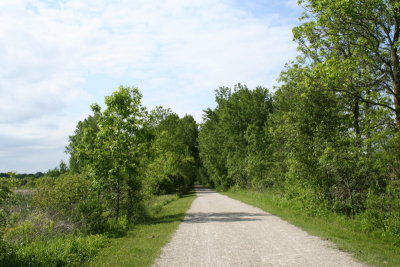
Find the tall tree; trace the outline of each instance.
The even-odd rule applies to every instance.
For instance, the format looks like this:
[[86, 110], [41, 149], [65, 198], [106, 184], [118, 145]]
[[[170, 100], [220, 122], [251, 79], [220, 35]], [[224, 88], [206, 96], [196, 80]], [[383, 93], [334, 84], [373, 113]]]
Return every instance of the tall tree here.
[[[398, 48], [400, 44], [400, 2], [392, 0], [350, 1], [342, 0], [301, 0], [300, 3], [304, 6], [306, 11], [303, 17], [304, 24], [295, 30], [296, 38], [300, 40], [301, 47], [303, 52], [318, 51], [319, 55], [329, 52], [333, 48], [339, 48], [350, 56], [354, 54], [358, 58], [360, 71], [366, 73], [373, 73], [373, 83], [369, 84], [368, 90], [373, 90], [381, 95], [380, 99], [371, 99], [361, 94], [354, 94], [359, 100], [386, 108], [392, 112], [396, 125], [400, 129], [400, 65]], [[384, 96], [391, 96], [390, 101]]]
[[76, 127], [75, 131], [73, 135], [69, 137], [69, 143], [66, 149], [66, 153], [70, 154], [70, 158], [69, 162], [70, 170], [74, 172], [82, 172], [93, 160], [91, 152], [94, 150], [96, 143], [96, 137], [98, 133], [99, 129], [98, 124], [98, 114], [94, 116], [90, 115], [82, 121], [79, 121]]
[[138, 172], [139, 168], [141, 151], [143, 147], [145, 135], [144, 126], [145, 122], [146, 110], [141, 104], [142, 95], [137, 88], [121, 87], [111, 95], [105, 98], [106, 109], [102, 111], [100, 106], [96, 104], [92, 105], [93, 115], [83, 122], [79, 123], [74, 136], [70, 137], [70, 144], [66, 150], [71, 153], [71, 168], [78, 171], [87, 170], [93, 177], [95, 186], [101, 196], [108, 201], [113, 216], [118, 217], [122, 214], [126, 214], [131, 220], [135, 215], [135, 210], [140, 200], [140, 196], [139, 192], [140, 186], [139, 176]]
[[151, 144], [151, 148], [152, 154], [151, 158], [147, 163], [145, 174], [146, 174], [146, 179], [145, 183], [148, 189], [152, 193], [160, 194], [167, 193], [184, 193], [188, 191], [193, 183], [197, 176], [197, 169], [199, 164], [197, 146], [197, 125], [193, 117], [187, 115], [182, 118], [173, 113], [169, 113], [166, 117], [165, 115], [154, 128], [155, 137]]
[[210, 181], [216, 185], [225, 188], [235, 185], [246, 187], [251, 185], [253, 178], [250, 177], [248, 171], [252, 171], [263, 166], [263, 164], [255, 163], [255, 157], [248, 161], [246, 159], [247, 152], [256, 154], [257, 152], [253, 150], [248, 150], [247, 146], [255, 132], [262, 132], [272, 110], [272, 99], [267, 89], [261, 87], [251, 90], [244, 86], [238, 83], [233, 90], [229, 88], [223, 87], [216, 90], [216, 97], [217, 107], [213, 110], [206, 110], [199, 137], [200, 155], [203, 165], [210, 177]]

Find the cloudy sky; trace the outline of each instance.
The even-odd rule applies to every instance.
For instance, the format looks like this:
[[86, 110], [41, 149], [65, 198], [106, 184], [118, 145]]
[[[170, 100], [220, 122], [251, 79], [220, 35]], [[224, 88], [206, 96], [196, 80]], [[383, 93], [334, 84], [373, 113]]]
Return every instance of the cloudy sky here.
[[60, 161], [69, 159], [64, 150], [69, 137], [73, 132], [78, 121], [90, 114], [90, 103], [103, 103], [104, 96], [108, 95], [120, 85], [137, 86], [144, 94], [143, 103], [150, 108], [160, 105], [170, 108], [180, 115], [191, 114], [200, 122], [203, 108], [214, 107], [214, 90], [221, 86], [232, 86], [239, 82], [252, 88], [259, 85], [271, 88], [276, 84], [276, 80], [285, 63], [296, 56], [296, 45], [292, 41], [291, 28], [297, 24], [301, 11], [294, 0], [86, 0], [0, 0], [0, 172], [15, 171], [19, 173], [43, 171], [56, 167]]

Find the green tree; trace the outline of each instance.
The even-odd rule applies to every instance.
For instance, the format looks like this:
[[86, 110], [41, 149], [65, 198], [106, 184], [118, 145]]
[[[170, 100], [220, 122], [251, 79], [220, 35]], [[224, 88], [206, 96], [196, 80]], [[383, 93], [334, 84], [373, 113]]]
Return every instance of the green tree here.
[[[227, 188], [233, 185], [237, 185], [243, 187], [251, 187], [252, 179], [249, 175], [248, 171], [253, 172], [253, 170], [263, 168], [263, 163], [255, 163], [255, 159], [260, 160], [260, 156], [254, 157], [250, 160], [246, 160], [247, 153], [260, 153], [253, 150], [248, 150], [248, 142], [252, 142], [250, 132], [263, 132], [272, 109], [272, 99], [267, 89], [260, 87], [250, 91], [245, 85], [237, 84], [233, 91], [229, 88], [224, 87], [220, 88], [216, 91], [216, 97], [217, 107], [213, 110], [206, 110], [203, 118], [204, 120], [199, 136], [200, 155], [204, 167], [209, 176], [211, 182], [219, 187]], [[267, 149], [265, 146], [259, 150]]]
[[146, 136], [144, 131], [145, 119], [147, 115], [146, 109], [141, 104], [142, 95], [137, 88], [121, 87], [110, 96], [105, 97], [106, 108], [103, 112], [98, 104], [91, 105], [94, 115], [79, 123], [74, 136], [70, 137], [70, 143], [66, 150], [71, 154], [71, 169], [79, 172], [84, 170], [92, 177], [94, 186], [100, 195], [107, 203], [112, 215], [118, 218], [122, 215], [127, 215], [130, 219], [134, 219], [140, 210], [140, 182], [139, 175], [140, 155], [144, 146]]
[[[282, 85], [277, 91], [275, 95], [273, 122], [274, 154], [278, 164], [274, 165], [279, 169], [275, 173], [282, 172], [278, 177], [284, 181], [284, 188], [288, 196], [302, 200], [306, 208], [314, 212], [330, 207], [338, 211], [354, 214], [356, 203], [360, 209], [368, 187], [369, 180], [361, 160], [363, 154], [358, 144], [358, 139], [351, 130], [353, 126], [351, 116], [347, 108], [348, 102], [344, 101], [341, 95], [329, 89], [329, 85], [324, 78], [319, 76], [314, 70], [314, 65], [309, 66], [298, 63], [289, 67], [281, 76]], [[352, 168], [352, 166], [359, 166], [362, 168]]]
[[78, 122], [75, 131], [73, 135], [69, 137], [69, 143], [66, 149], [66, 153], [70, 154], [70, 158], [69, 163], [71, 171], [80, 173], [84, 171], [90, 163], [94, 160], [92, 157], [93, 156], [92, 151], [94, 150], [96, 143], [96, 137], [98, 133], [99, 129], [98, 124], [98, 120], [99, 114], [93, 114], [95, 115], [90, 115], [82, 121]]
[[110, 202], [113, 203], [115, 214], [117, 218], [121, 215], [121, 209], [122, 201], [125, 200], [124, 207], [130, 218], [135, 215], [133, 207], [137, 205], [140, 199], [139, 189], [140, 185], [137, 172], [140, 161], [139, 156], [140, 156], [142, 139], [142, 128], [146, 112], [145, 108], [141, 105], [141, 100], [142, 96], [138, 88], [121, 87], [111, 95], [105, 98], [106, 109], [102, 112], [98, 105], [93, 105], [92, 109], [98, 116], [99, 131], [96, 138], [97, 143], [94, 151], [95, 159], [92, 166], [96, 174], [97, 181], [101, 189], [107, 192], [106, 194]]
[[175, 114], [170, 113], [166, 116], [164, 116], [154, 128], [155, 137], [151, 145], [152, 156], [147, 166], [146, 173], [147, 185], [148, 191], [158, 194], [171, 193], [184, 193], [188, 191], [193, 183], [197, 176], [197, 168], [199, 163], [197, 147], [197, 125], [193, 117], [187, 115], [182, 118]]
[[[307, 177], [319, 177], [319, 186], [301, 184], [300, 188], [311, 188], [317, 192], [323, 192], [321, 197], [337, 210], [352, 214], [363, 210], [368, 190], [374, 184], [386, 184], [387, 177], [391, 176], [386, 165], [398, 166], [398, 162], [394, 159], [398, 153], [389, 147], [399, 125], [398, 41], [399, 35], [399, 4], [395, 1], [366, 1], [368, 2], [311, 0], [301, 2], [305, 8], [302, 25], [293, 30], [303, 56], [282, 75], [284, 85], [277, 91], [276, 127], [276, 143], [289, 144], [291, 150], [297, 148], [302, 153], [291, 153], [275, 147], [280, 152], [280, 157], [288, 162], [285, 178], [298, 176], [294, 181], [305, 181]], [[391, 159], [385, 162], [382, 157], [382, 151], [393, 153]], [[312, 165], [297, 160], [302, 158], [315, 160]], [[290, 111], [300, 103], [305, 103], [296, 111]], [[306, 146], [295, 145], [300, 139]], [[298, 170], [313, 165], [314, 169], [305, 168], [302, 173]], [[291, 134], [302, 138], [290, 139]], [[291, 127], [284, 130], [278, 128]], [[335, 108], [328, 102], [334, 103]], [[297, 130], [294, 125], [300, 126]]]
[[[371, 93], [380, 94], [380, 99], [369, 98], [370, 94], [353, 94], [358, 100], [383, 107], [393, 113], [394, 120], [398, 128], [400, 127], [400, 67], [399, 62], [400, 14], [400, 2], [391, 0], [353, 1], [337, 0], [333, 1], [327, 0], [301, 0], [300, 3], [304, 6], [306, 11], [303, 17], [304, 24], [295, 29], [295, 38], [299, 40], [301, 51], [306, 54], [312, 52], [320, 57], [332, 53], [332, 50], [340, 51], [342, 55], [347, 53], [346, 57], [341, 57], [342, 72], [348, 67], [353, 68], [350, 73], [355, 77], [360, 74], [364, 76], [372, 73], [374, 78], [367, 83]], [[347, 58], [350, 58], [350, 64], [346, 64]], [[358, 61], [356, 70], [353, 65]], [[391, 95], [391, 99], [384, 97]], [[360, 80], [354, 79], [356, 83]]]

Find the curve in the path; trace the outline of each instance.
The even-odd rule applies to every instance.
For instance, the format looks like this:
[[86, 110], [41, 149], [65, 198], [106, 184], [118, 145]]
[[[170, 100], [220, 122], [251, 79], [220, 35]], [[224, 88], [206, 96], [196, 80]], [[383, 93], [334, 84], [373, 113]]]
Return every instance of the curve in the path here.
[[333, 248], [332, 244], [317, 237], [310, 235], [298, 228], [274, 216], [254, 207], [204, 188], [196, 188], [197, 197], [194, 201], [185, 218], [169, 243], [164, 247], [160, 258], [156, 260], [154, 266], [180, 266], [184, 267], [195, 266], [322, 266], [363, 266], [345, 253]]

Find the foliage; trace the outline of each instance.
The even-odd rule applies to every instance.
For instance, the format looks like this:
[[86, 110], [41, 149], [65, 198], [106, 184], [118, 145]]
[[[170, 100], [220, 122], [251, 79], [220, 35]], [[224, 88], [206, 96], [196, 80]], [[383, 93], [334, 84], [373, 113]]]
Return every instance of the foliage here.
[[260, 208], [287, 221], [292, 224], [303, 229], [312, 235], [316, 236], [334, 243], [340, 250], [349, 252], [352, 256], [371, 266], [399, 266], [400, 262], [400, 249], [399, 245], [400, 237], [378, 235], [374, 233], [368, 233], [364, 232], [359, 219], [351, 219], [344, 215], [335, 213], [327, 212], [322, 216], [311, 216], [304, 212], [303, 205], [299, 200], [288, 199], [281, 195], [279, 191], [269, 189], [262, 192], [251, 190], [230, 190], [223, 193], [228, 196], [246, 203]]
[[18, 265], [23, 263], [23, 266], [81, 266], [86, 261], [93, 257], [100, 249], [107, 245], [108, 241], [104, 236], [98, 235], [92, 235], [87, 237], [71, 236], [64, 236], [41, 241], [34, 242], [20, 248], [16, 252]]
[[147, 213], [148, 213], [150, 217], [155, 215], [159, 213], [165, 205], [169, 204], [171, 202], [175, 201], [179, 199], [179, 196], [175, 194], [170, 194], [168, 195], [164, 195], [154, 196], [150, 198], [150, 199], [146, 201], [146, 205]]
[[295, 37], [299, 42], [301, 51], [318, 64], [327, 65], [332, 72], [329, 76], [350, 76], [344, 87], [338, 89], [343, 93], [351, 95], [360, 101], [385, 108], [392, 112], [394, 121], [400, 128], [400, 104], [399, 100], [400, 78], [399, 54], [398, 50], [400, 38], [400, 10], [398, 1], [376, 0], [364, 2], [357, 1], [300, 0], [306, 11], [302, 17], [304, 24], [294, 29]]
[[179, 198], [175, 195], [154, 196], [150, 199], [146, 201], [146, 207], [150, 209], [147, 220], [142, 222], [138, 222], [134, 228], [130, 229], [126, 235], [121, 238], [111, 240], [111, 244], [100, 253], [92, 260], [88, 264], [88, 266], [151, 266], [156, 258], [159, 256], [162, 248], [170, 239], [184, 217], [185, 213], [189, 208], [192, 202], [195, 198], [195, 194], [190, 194]]
[[49, 177], [41, 179], [37, 187], [37, 191], [34, 197], [34, 202], [40, 209], [48, 214], [59, 222], [56, 226], [60, 232], [71, 232], [72, 229], [78, 229], [81, 231], [92, 233], [97, 233], [101, 232], [105, 229], [109, 215], [104, 205], [98, 195], [89, 177], [82, 174], [76, 174], [68, 173], [56, 178]]
[[46, 239], [53, 237], [57, 234], [55, 230], [55, 222], [47, 217], [42, 213], [37, 213], [31, 215], [28, 219], [21, 222], [14, 226], [7, 228], [3, 238], [10, 244], [16, 247], [26, 245], [34, 241]]
[[8, 262], [13, 257], [12, 248], [4, 241], [3, 236], [7, 218], [9, 215], [9, 210], [4, 207], [4, 203], [11, 197], [12, 193], [10, 189], [11, 185], [12, 185], [11, 182], [10, 178], [0, 178], [0, 263], [3, 262]]
[[381, 231], [387, 234], [395, 236], [400, 236], [400, 198], [398, 190], [399, 184], [391, 184], [386, 187], [386, 192], [378, 193], [370, 191], [366, 203], [366, 211], [357, 218], [362, 221], [361, 225], [362, 229], [366, 232], [370, 232]]
[[170, 114], [163, 119], [154, 129], [155, 136], [150, 149], [152, 154], [145, 171], [146, 179], [145, 183], [148, 192], [159, 194], [166, 194], [177, 193], [182, 194], [189, 191], [197, 175], [197, 167], [199, 163], [197, 148], [197, 126], [192, 116], [187, 116], [180, 118], [175, 114]]
[[400, 109], [399, 101], [400, 77], [399, 65], [400, 7], [396, 1], [383, 1], [301, 0], [304, 10], [301, 25], [292, 29], [301, 54], [282, 71], [279, 84], [272, 98], [265, 89], [248, 90], [245, 86], [237, 85], [233, 91], [227, 87], [216, 90], [216, 108], [205, 110], [199, 136], [202, 182], [222, 189], [233, 188], [274, 189], [290, 201], [296, 202], [307, 215], [324, 216], [332, 212], [342, 214], [362, 223], [364, 231], [379, 232], [383, 235], [399, 235], [398, 215], [400, 196], [400, 149], [399, 145]]
[[94, 115], [83, 122], [79, 123], [75, 135], [70, 137], [70, 144], [66, 149], [71, 155], [71, 164], [73, 170], [77, 172], [89, 172], [96, 191], [101, 197], [112, 217], [118, 218], [122, 215], [127, 215], [129, 220], [133, 221], [139, 214], [137, 212], [140, 205], [140, 184], [138, 172], [142, 147], [144, 141], [144, 127], [146, 111], [140, 102], [142, 97], [138, 89], [121, 86], [116, 92], [105, 98], [106, 108], [103, 112], [98, 104], [91, 105]]
[[[48, 263], [63, 264], [68, 256], [55, 257], [52, 250], [46, 255], [44, 245], [65, 238], [71, 244], [64, 247], [69, 256], [80, 245], [65, 235], [72, 233], [106, 233], [118, 236], [127, 232], [131, 224], [146, 216], [145, 207], [154, 195], [173, 194], [182, 195], [189, 190], [196, 179], [202, 183], [219, 189], [238, 188], [255, 189], [260, 191], [271, 190], [285, 203], [289, 203], [308, 216], [321, 217], [338, 216], [362, 231], [397, 240], [400, 235], [400, 94], [400, 6], [397, 1], [377, 0], [365, 1], [327, 0], [299, 0], [304, 9], [300, 25], [293, 29], [294, 39], [298, 44], [299, 56], [285, 67], [280, 76], [280, 83], [273, 95], [262, 86], [251, 90], [239, 83], [233, 88], [222, 87], [216, 90], [216, 108], [204, 110], [203, 121], [199, 128], [191, 115], [180, 116], [160, 106], [149, 112], [141, 103], [142, 95], [136, 87], [122, 87], [105, 98], [104, 110], [97, 104], [92, 105], [92, 114], [78, 124], [65, 150], [70, 154], [69, 167], [64, 162], [46, 174], [19, 175], [14, 172], [0, 174], [0, 194], [0, 231], [21, 257], [33, 264], [44, 264], [48, 256]], [[0, 241], [0, 257], [12, 259], [11, 254], [5, 254], [7, 243]], [[166, 196], [164, 200], [147, 209], [156, 212], [171, 198]], [[71, 259], [72, 264], [79, 264], [82, 258]], [[33, 202], [28, 205], [23, 204], [30, 201], [33, 194]]]
[[53, 169], [48, 170], [46, 174], [45, 175], [49, 177], [57, 177], [69, 171], [69, 169], [65, 162], [63, 161], [61, 161], [59, 165], [60, 166]]
[[106, 107], [103, 112], [98, 104], [92, 105], [93, 114], [83, 121], [78, 123], [75, 135], [71, 136], [67, 151], [71, 155], [70, 164], [72, 173], [86, 173], [102, 203], [106, 205], [110, 218], [116, 218], [117, 222], [120, 216], [127, 216], [128, 221], [132, 222], [143, 216], [142, 199], [146, 194], [182, 193], [187, 192], [196, 178], [199, 162], [197, 146], [197, 126], [192, 116], [187, 116], [180, 118], [170, 110], [159, 107], [149, 112], [141, 104], [141, 94], [137, 88], [121, 87], [105, 99]]
[[245, 187], [251, 186], [251, 184], [261, 180], [261, 173], [264, 172], [267, 164], [266, 159], [267, 152], [263, 148], [269, 141], [265, 134], [269, 116], [272, 111], [272, 100], [268, 90], [258, 86], [255, 90], [250, 90], [245, 86], [238, 84], [233, 91], [229, 88], [223, 87], [216, 91], [216, 97], [217, 107], [213, 110], [209, 109], [205, 111], [204, 120], [199, 135], [199, 146], [200, 156], [203, 165], [209, 177], [209, 182], [217, 187], [227, 188], [235, 184]]

